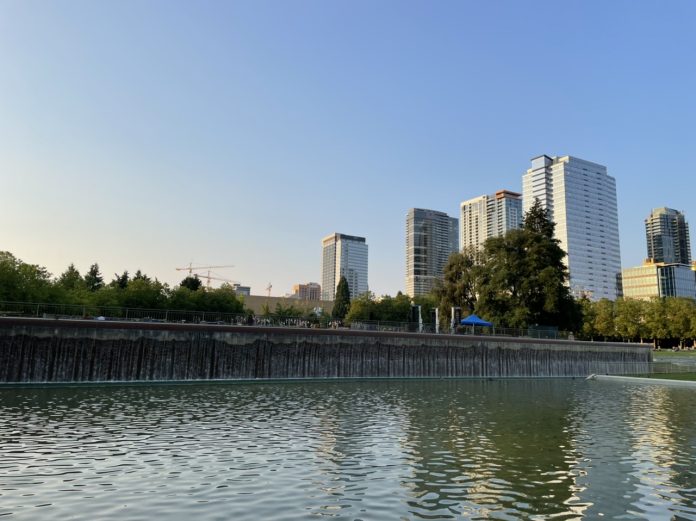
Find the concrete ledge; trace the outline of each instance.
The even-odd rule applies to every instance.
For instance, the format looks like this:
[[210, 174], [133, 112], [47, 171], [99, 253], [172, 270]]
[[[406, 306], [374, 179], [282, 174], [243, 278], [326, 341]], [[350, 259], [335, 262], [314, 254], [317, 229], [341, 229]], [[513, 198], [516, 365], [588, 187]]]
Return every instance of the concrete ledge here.
[[696, 381], [674, 380], [658, 378], [651, 378], [610, 375], [597, 375], [595, 374], [588, 377], [587, 380], [596, 380], [620, 382], [658, 385], [678, 387], [690, 387], [696, 389]]

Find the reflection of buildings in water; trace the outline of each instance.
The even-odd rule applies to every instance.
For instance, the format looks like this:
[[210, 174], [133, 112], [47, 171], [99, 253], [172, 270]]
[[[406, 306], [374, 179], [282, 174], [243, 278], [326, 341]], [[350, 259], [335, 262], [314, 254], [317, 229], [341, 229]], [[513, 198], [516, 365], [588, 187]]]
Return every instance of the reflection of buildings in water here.
[[[401, 394], [393, 391], [393, 383], [382, 382], [368, 384], [367, 386], [346, 384], [336, 395], [329, 393], [322, 407], [316, 410], [314, 433], [318, 441], [314, 451], [315, 463], [308, 475], [312, 483], [310, 489], [322, 492], [314, 496], [315, 504], [312, 509], [315, 513], [333, 515], [339, 510], [352, 507], [359, 508], [361, 502], [393, 488], [394, 484], [399, 482], [400, 465], [396, 464], [401, 458], [400, 440], [404, 437], [404, 423], [408, 418], [401, 403]], [[392, 494], [377, 501], [384, 508], [391, 503], [394, 509], [398, 509], [399, 498]], [[368, 482], [372, 482], [373, 486], [367, 487]], [[377, 486], [381, 481], [385, 487]]]
[[[680, 457], [675, 449], [679, 446], [678, 435], [674, 430], [685, 423], [676, 418], [684, 409], [673, 401], [674, 389], [657, 386], [637, 387], [630, 395], [630, 406], [629, 425], [632, 432], [631, 455], [634, 469], [632, 473], [638, 480], [635, 486], [636, 506], [642, 513], [650, 511], [650, 515], [662, 518], [670, 518], [674, 515], [675, 505], [693, 503], [693, 496], [690, 501], [682, 495], [680, 483], [686, 485], [685, 489], [693, 489], [695, 481], [689, 470], [691, 466], [679, 461]], [[686, 425], [694, 425], [690, 422]], [[693, 515], [693, 505], [691, 509]]]
[[[578, 485], [577, 500], [592, 504], [586, 513], [593, 518], [601, 514], [607, 517], [626, 515], [626, 504], [635, 506], [634, 515], [663, 519], [672, 519], [675, 504], [683, 502], [679, 487], [674, 484], [679, 481], [674, 447], [678, 445], [673, 429], [675, 424], [673, 416], [675, 410], [682, 410], [671, 401], [672, 389], [656, 386], [623, 386], [613, 383], [592, 382], [577, 398], [571, 416], [574, 420], [572, 443], [579, 456], [578, 461], [573, 470]], [[694, 479], [685, 468], [681, 472], [691, 483], [689, 487], [694, 488]], [[693, 416], [689, 425], [693, 425]]]
[[422, 516], [444, 511], [457, 515], [485, 517], [494, 513], [511, 515], [558, 514], [582, 510], [582, 506], [567, 507], [566, 503], [571, 498], [573, 484], [570, 469], [573, 458], [570, 449], [567, 412], [570, 392], [556, 381], [465, 381], [423, 382], [422, 388], [412, 407], [406, 406], [411, 418], [406, 445], [414, 456], [412, 478], [404, 482], [414, 499], [408, 504]]

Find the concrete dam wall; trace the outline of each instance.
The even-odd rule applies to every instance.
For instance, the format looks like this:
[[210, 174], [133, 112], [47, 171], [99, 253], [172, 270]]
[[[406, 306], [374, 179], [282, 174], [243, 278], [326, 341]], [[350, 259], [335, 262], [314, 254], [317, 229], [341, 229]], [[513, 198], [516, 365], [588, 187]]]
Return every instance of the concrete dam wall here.
[[336, 330], [177, 324], [7, 318], [0, 318], [0, 383], [223, 380], [323, 378], [414, 377], [557, 377], [586, 376], [593, 373], [632, 374], [650, 372], [651, 346], [642, 344], [583, 342], [463, 335], [437, 335]]

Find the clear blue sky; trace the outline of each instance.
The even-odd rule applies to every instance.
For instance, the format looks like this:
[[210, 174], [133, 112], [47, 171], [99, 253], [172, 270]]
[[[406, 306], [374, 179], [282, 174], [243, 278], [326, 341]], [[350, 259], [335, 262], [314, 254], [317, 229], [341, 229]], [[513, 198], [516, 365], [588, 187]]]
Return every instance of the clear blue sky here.
[[183, 278], [173, 269], [189, 262], [236, 265], [219, 273], [250, 285], [260, 295], [269, 281], [280, 296], [298, 282], [320, 281], [321, 237], [336, 231], [368, 238], [370, 287], [377, 295], [404, 289], [405, 215], [410, 207], [432, 208], [457, 216], [460, 201], [504, 188], [521, 191], [521, 177], [533, 155], [572, 155], [606, 165], [617, 181], [623, 266], [638, 265], [646, 254], [643, 221], [652, 207], [667, 206], [682, 210], [696, 229], [694, 146], [696, 139], [696, 1], [575, 1], [337, 2], [263, 1], [233, 2], [0, 0], [0, 248], [60, 274], [71, 261], [82, 271], [97, 260], [109, 281], [115, 271], [140, 269], [171, 284]]

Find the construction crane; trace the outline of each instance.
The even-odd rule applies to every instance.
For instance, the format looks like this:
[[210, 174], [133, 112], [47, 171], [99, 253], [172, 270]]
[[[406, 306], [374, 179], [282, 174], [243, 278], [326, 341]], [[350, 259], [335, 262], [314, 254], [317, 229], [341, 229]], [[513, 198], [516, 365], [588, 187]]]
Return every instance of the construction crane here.
[[272, 284], [269, 282], [266, 288], [268, 297], [272, 296], [271, 295]]
[[207, 274], [208, 275], [200, 275], [201, 278], [206, 280], [206, 287], [210, 289], [211, 281], [211, 280], [215, 280], [225, 282], [231, 284], [239, 284], [239, 282], [217, 276], [213, 276], [209, 270]]
[[189, 275], [192, 275], [194, 271], [214, 269], [228, 268], [232, 268], [235, 266], [231, 265], [205, 266], [193, 266], [193, 262], [184, 267], [180, 267], [174, 268], [178, 271], [188, 271]]

